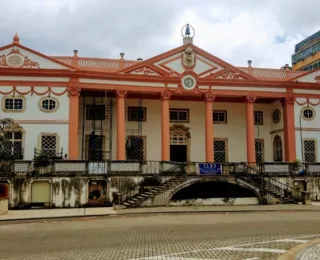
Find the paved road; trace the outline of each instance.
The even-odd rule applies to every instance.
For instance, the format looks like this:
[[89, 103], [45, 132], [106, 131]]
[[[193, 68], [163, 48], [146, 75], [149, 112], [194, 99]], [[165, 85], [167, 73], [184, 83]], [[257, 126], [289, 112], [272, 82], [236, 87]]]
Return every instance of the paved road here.
[[82, 260], [100, 259], [135, 260], [139, 259], [160, 260], [206, 260], [210, 259], [233, 260], [255, 260], [266, 259], [275, 260], [286, 250], [313, 239], [320, 238], [320, 212], [271, 212], [267, 213], [201, 214], [132, 216], [117, 216], [113, 217], [80, 219], [69, 221], [50, 221], [38, 223], [10, 224], [0, 224], [0, 259], [11, 260], [56, 260], [73, 259]]

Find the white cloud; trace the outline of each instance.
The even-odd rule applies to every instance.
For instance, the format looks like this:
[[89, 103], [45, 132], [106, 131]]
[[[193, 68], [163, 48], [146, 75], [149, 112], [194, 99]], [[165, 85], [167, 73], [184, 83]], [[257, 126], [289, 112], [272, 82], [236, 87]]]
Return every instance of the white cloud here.
[[[72, 49], [78, 49], [81, 56], [118, 58], [120, 52], [126, 52], [126, 59], [135, 59], [139, 57], [146, 59], [182, 44], [181, 33], [181, 27], [188, 22], [195, 28], [196, 32], [194, 43], [201, 48], [237, 66], [246, 66], [247, 60], [252, 59], [254, 66], [279, 68], [286, 63], [291, 63], [291, 57], [296, 43], [320, 29], [320, 21], [318, 17], [320, 2], [316, 0], [301, 1], [297, 0], [240, 0], [176, 0], [172, 1], [150, 0], [142, 0], [136, 1], [124, 0], [1, 0], [1, 10], [7, 10], [0, 15], [0, 46], [10, 43], [15, 32], [19, 33], [22, 44], [49, 55], [72, 55]], [[285, 42], [277, 43], [276, 39], [285, 36]]]

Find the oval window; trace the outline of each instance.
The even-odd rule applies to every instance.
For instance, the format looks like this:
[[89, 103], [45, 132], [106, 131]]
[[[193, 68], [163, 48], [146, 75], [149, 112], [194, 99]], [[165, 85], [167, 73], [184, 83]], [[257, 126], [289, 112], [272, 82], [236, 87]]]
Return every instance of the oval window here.
[[274, 110], [272, 114], [272, 119], [274, 124], [275, 124], [279, 123], [281, 118], [281, 114], [280, 110], [276, 109], [278, 110]]
[[52, 112], [56, 110], [57, 110], [59, 104], [57, 100], [53, 98], [44, 98], [42, 99], [41, 100], [41, 109], [44, 111], [48, 112]]
[[301, 116], [302, 115], [304, 119], [309, 120], [310, 120], [314, 119], [315, 115], [315, 113], [314, 109], [313, 109], [309, 107], [305, 108], [303, 108], [301, 112]]

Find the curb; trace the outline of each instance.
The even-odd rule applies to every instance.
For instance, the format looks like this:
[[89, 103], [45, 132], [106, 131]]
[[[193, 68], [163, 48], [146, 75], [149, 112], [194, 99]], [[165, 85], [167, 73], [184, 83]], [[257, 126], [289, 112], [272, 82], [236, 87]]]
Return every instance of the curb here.
[[213, 214], [221, 214], [252, 213], [256, 213], [279, 212], [320, 212], [320, 208], [319, 210], [297, 209], [299, 210], [240, 210], [234, 211], [230, 210], [222, 211], [207, 211], [203, 210], [199, 211], [164, 211], [142, 212], [127, 212], [121, 213], [119, 209], [117, 213], [103, 214], [80, 215], [63, 216], [49, 217], [24, 218], [6, 219], [0, 220], [0, 226], [2, 222], [3, 223], [13, 222], [32, 221], [46, 220], [63, 219], [71, 219], [98, 217], [121, 216], [131, 215], [133, 216], [144, 215], [175, 214], [206, 214], [204, 213]]
[[320, 244], [320, 239], [316, 239], [318, 240], [313, 240], [303, 244], [301, 244], [291, 249], [286, 252], [281, 256], [276, 260], [299, 260], [296, 258], [301, 251], [309, 247]]

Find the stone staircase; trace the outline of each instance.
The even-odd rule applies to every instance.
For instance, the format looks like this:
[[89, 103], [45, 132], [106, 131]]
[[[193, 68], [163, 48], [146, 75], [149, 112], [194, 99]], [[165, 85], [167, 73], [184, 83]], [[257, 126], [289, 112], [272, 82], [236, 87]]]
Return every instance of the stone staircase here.
[[258, 170], [252, 167], [247, 166], [243, 171], [250, 172], [244, 175], [236, 176], [236, 181], [240, 181], [244, 182], [248, 185], [255, 188], [260, 195], [261, 198], [265, 200], [264, 203], [267, 203], [267, 199], [268, 195], [270, 195], [278, 199], [280, 203], [287, 204], [298, 204], [301, 200], [301, 196], [300, 192], [296, 188], [291, 186], [286, 183], [283, 183], [274, 178], [269, 176], [265, 176]]
[[137, 194], [133, 196], [128, 198], [122, 202], [122, 206], [126, 208], [133, 208], [141, 206], [143, 202], [160, 194], [182, 183], [186, 180], [185, 176], [175, 176], [171, 178], [164, 183], [159, 186], [155, 186], [151, 188], [144, 192], [137, 193]]

